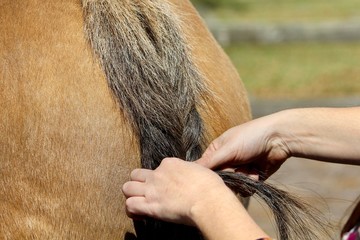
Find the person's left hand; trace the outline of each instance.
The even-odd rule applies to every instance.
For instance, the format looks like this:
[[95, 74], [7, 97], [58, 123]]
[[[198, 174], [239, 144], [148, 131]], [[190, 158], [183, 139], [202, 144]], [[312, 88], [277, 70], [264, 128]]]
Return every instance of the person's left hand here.
[[123, 185], [123, 194], [127, 197], [126, 204], [126, 208], [128, 216], [134, 218], [140, 218], [144, 216], [148, 216], [170, 222], [192, 225], [196, 225], [193, 214], [197, 207], [202, 208], [206, 206], [210, 207], [212, 203], [219, 201], [219, 196], [233, 194], [225, 185], [220, 177], [212, 171], [196, 163], [188, 162], [174, 158], [168, 158], [163, 160], [161, 164], [156, 170], [136, 169], [131, 173], [131, 180]]

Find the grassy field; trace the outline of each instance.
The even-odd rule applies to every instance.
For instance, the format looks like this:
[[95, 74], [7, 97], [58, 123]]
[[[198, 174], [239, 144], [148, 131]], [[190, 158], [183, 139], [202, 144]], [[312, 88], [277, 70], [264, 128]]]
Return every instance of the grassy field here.
[[[280, 22], [287, 22], [291, 21], [302, 22], [308, 22], [332, 20], [336, 19], [341, 20], [351, 19], [360, 17], [360, 0], [277, 0], [217, 0], [217, 4], [209, 4], [209, 8], [207, 9], [206, 13], [228, 21], [233, 21]], [[210, 2], [213, 2], [209, 0], [198, 0], [193, 2], [198, 4]], [[217, 7], [210, 7], [214, 5]]]
[[[288, 98], [331, 97], [335, 96], [360, 95], [360, 42], [358, 43], [305, 43], [270, 45], [243, 44], [226, 47], [226, 51], [236, 66], [250, 94], [260, 98]], [[204, 17], [215, 17], [225, 21], [258, 22], [271, 22], [275, 23], [292, 22], [310, 22], [348, 20], [360, 20], [360, 0], [354, 0], [233, 0], [192, 0], [196, 3], [207, 7], [205, 11], [201, 11]]]
[[360, 95], [360, 43], [303, 43], [299, 44], [263, 45], [244, 44], [231, 46], [224, 49], [228, 54], [237, 68], [250, 94], [255, 97], [262, 98], [315, 98], [326, 97]]

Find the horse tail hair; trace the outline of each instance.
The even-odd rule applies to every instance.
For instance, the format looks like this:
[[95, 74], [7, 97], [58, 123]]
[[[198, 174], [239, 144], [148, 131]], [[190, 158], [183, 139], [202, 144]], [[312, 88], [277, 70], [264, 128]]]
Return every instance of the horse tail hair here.
[[[199, 113], [196, 107], [200, 101], [198, 97], [206, 93], [206, 89], [199, 74], [191, 61], [182, 36], [169, 7], [163, 1], [151, 0], [100, 0], [83, 0], [83, 4], [85, 19], [85, 30], [92, 47], [98, 57], [107, 77], [108, 84], [130, 122], [140, 142], [141, 163], [143, 168], [155, 169], [165, 157], [177, 157], [188, 160], [194, 160], [200, 157], [202, 152], [201, 147], [203, 139], [203, 124]], [[180, 239], [193, 239], [188, 236], [199, 235], [196, 230], [184, 230], [173, 224], [161, 223], [151, 220], [144, 222], [136, 222], [135, 226], [139, 238], [156, 239]]]
[[[197, 108], [204, 106], [203, 100], [211, 95], [205, 85], [202, 77], [193, 63], [181, 32], [179, 21], [166, 1], [154, 0], [82, 0], [84, 14], [86, 35], [105, 73], [108, 83], [121, 109], [129, 120], [139, 140], [142, 168], [155, 169], [165, 157], [176, 157], [192, 161], [200, 158], [205, 141], [203, 123]], [[236, 192], [240, 192], [246, 189], [257, 192], [272, 209], [277, 216], [279, 230], [283, 239], [290, 239], [290, 230], [303, 227], [286, 224], [290, 219], [296, 223], [304, 223], [296, 220], [299, 216], [309, 219], [306, 208], [298, 207], [299, 203], [285, 193], [265, 184], [253, 181], [244, 175], [235, 175], [220, 173], [229, 187]], [[135, 221], [135, 228], [139, 239], [202, 239], [201, 234], [194, 228], [148, 219], [144, 221]], [[316, 239], [303, 237], [312, 234], [307, 231], [300, 239]]]
[[268, 183], [262, 181], [258, 181], [248, 177], [244, 174], [240, 173], [223, 172], [217, 172], [222, 178], [227, 186], [235, 193], [242, 195], [252, 195], [256, 198], [262, 200], [271, 210], [274, 216], [277, 228], [278, 238], [282, 240], [295, 239], [309, 240], [316, 239], [331, 239], [327, 230], [331, 227], [327, 220], [323, 217], [320, 211], [307, 203], [298, 199], [294, 196]]

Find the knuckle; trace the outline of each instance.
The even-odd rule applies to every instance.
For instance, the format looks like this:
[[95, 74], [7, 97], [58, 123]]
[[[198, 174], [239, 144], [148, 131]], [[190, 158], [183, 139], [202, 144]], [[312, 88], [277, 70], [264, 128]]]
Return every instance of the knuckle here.
[[130, 178], [132, 179], [136, 176], [138, 175], [140, 169], [136, 169], [132, 170], [130, 174]]
[[168, 164], [174, 161], [174, 158], [171, 158], [167, 157], [169, 158], [164, 158], [162, 162], [164, 164]]
[[165, 168], [171, 168], [176, 161], [178, 159], [174, 158], [164, 158], [161, 163], [160, 167]]
[[123, 184], [122, 189], [123, 193], [126, 193], [130, 190], [129, 189], [130, 182], [127, 182]]
[[139, 168], [132, 170], [130, 174], [130, 178], [131, 180], [136, 179], [140, 174], [141, 176], [141, 169]]
[[129, 213], [135, 213], [134, 207], [134, 203], [133, 198], [128, 198], [127, 200], [126, 198], [125, 206], [126, 208]]

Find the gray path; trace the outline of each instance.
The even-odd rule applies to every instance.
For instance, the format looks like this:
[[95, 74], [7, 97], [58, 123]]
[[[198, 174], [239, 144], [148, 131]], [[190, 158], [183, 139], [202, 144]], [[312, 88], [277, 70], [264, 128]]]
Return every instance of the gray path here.
[[355, 17], [345, 21], [331, 21], [307, 23], [296, 22], [276, 23], [259, 23], [253, 22], [249, 23], [245, 22], [224, 22], [218, 19], [205, 18], [208, 24], [215, 37], [221, 44], [226, 45], [233, 43], [242, 42], [272, 43], [293, 42], [336, 42], [343, 41], [347, 42], [360, 40], [360, 19]]
[[343, 107], [360, 106], [360, 96], [358, 97], [354, 97], [323, 99], [316, 99], [294, 100], [290, 99], [288, 100], [265, 100], [253, 98], [250, 98], [251, 105], [254, 118], [270, 114], [278, 111], [291, 108], [310, 107]]

